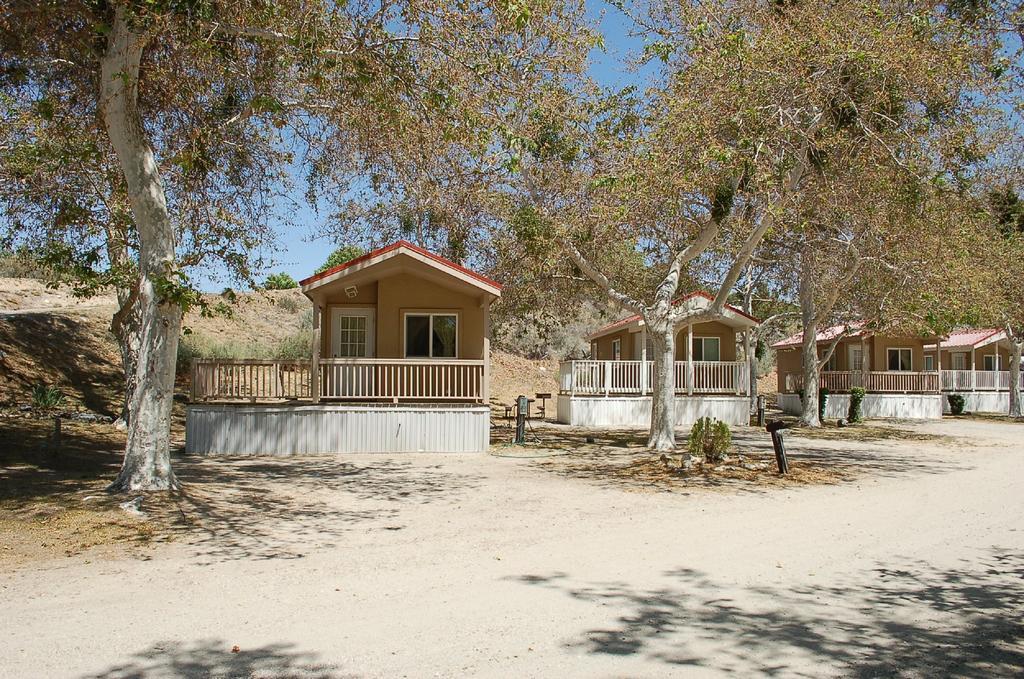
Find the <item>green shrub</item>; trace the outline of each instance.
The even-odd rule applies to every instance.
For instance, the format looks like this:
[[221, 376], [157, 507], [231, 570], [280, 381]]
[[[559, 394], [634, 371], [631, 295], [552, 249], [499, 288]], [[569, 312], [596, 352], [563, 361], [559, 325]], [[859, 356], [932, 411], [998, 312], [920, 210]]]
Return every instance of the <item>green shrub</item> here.
[[293, 289], [299, 287], [297, 282], [288, 273], [280, 272], [281, 273], [272, 274], [267, 277], [262, 287], [267, 290], [282, 290]]
[[35, 408], [44, 409], [53, 409], [63, 405], [65, 398], [63, 392], [56, 387], [42, 384], [37, 384], [32, 387], [32, 403]]
[[951, 413], [954, 415], [963, 415], [965, 404], [965, 400], [963, 396], [959, 394], [949, 394], [947, 398], [950, 408]]
[[829, 395], [829, 391], [825, 388], [821, 388], [819, 392], [818, 401], [818, 408], [819, 420], [823, 421], [825, 418], [826, 407]]
[[862, 422], [862, 402], [866, 393], [865, 389], [861, 387], [852, 387], [850, 393], [850, 402], [847, 419], [850, 423]]
[[727, 423], [710, 418], [706, 417], [697, 420], [692, 426], [688, 443], [689, 453], [693, 456], [700, 456], [710, 463], [721, 461], [731, 448], [731, 432]]

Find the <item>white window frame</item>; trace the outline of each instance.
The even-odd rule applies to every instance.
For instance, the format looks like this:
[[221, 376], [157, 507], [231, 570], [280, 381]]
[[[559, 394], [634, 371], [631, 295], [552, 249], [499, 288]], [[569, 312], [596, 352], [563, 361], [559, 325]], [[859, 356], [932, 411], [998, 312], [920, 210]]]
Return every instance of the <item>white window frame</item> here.
[[935, 365], [935, 356], [931, 354], [926, 354], [924, 357], [924, 370], [927, 372], [933, 372], [936, 370]]
[[[701, 362], [705, 362], [709, 359], [703, 358], [707, 354], [705, 343], [709, 340], [714, 340], [718, 345], [718, 358], [714, 360], [717, 362], [721, 362], [721, 338], [713, 336], [693, 336], [694, 346], [695, 348], [699, 341], [701, 344]], [[699, 360], [695, 358], [694, 361]]]
[[621, 360], [621, 338], [617, 338], [612, 340], [612, 360], [618, 361]]
[[[402, 353], [404, 358], [415, 360], [458, 360], [460, 352], [459, 330], [461, 326], [460, 313], [456, 310], [427, 310], [422, 311], [407, 311], [402, 313]], [[433, 325], [435, 316], [452, 316], [456, 319], [455, 336], [455, 355], [451, 357], [433, 357]], [[428, 356], [422, 356], [412, 357], [408, 356], [407, 337], [407, 320], [410, 316], [419, 317], [429, 317], [428, 330]]]
[[[985, 371], [996, 372], [1000, 371], [1002, 368], [1002, 362], [1000, 354], [985, 354], [983, 357], [983, 366]], [[988, 363], [991, 358], [994, 364], [994, 368], [989, 368]]]
[[[886, 350], [886, 370], [893, 372], [913, 372], [913, 350], [909, 347], [888, 347]], [[898, 369], [893, 370], [889, 367], [891, 364], [889, 359], [890, 357], [890, 352], [903, 352], [905, 351], [909, 353], [908, 367], [906, 370]]]
[[[968, 370], [968, 352], [952, 352], [950, 356], [950, 370]], [[957, 359], [958, 357], [962, 359], [962, 363], [958, 368], [957, 364]]]
[[822, 368], [823, 372], [838, 372], [838, 351], [833, 351], [830, 356], [828, 360]]

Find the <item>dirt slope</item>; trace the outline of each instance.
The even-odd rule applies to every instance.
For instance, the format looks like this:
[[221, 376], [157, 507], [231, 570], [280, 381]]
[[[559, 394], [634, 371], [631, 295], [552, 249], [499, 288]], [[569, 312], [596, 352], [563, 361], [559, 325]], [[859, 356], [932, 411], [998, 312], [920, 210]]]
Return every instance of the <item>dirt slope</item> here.
[[[80, 301], [64, 289], [50, 290], [36, 280], [0, 278], [0, 407], [14, 408], [29, 403], [33, 384], [55, 385], [66, 394], [69, 407], [115, 416], [120, 408], [120, 358], [108, 324], [117, 304], [111, 295]], [[188, 314], [183, 322], [188, 331], [185, 343], [200, 350], [227, 350], [253, 356], [288, 341], [302, 342], [302, 328], [308, 328], [311, 317], [310, 305], [298, 290], [241, 293], [233, 303], [216, 294], [206, 297], [211, 305], [223, 304], [229, 312], [204, 318], [197, 310]], [[557, 361], [534, 361], [495, 350], [492, 362], [492, 402], [511, 404], [519, 393], [533, 397], [535, 393], [557, 391]]]

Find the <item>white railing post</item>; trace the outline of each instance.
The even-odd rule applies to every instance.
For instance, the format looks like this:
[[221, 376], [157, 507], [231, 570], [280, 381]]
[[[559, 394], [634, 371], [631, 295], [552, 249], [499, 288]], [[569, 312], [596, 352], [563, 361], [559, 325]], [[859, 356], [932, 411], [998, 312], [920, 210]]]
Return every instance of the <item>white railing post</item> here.
[[603, 366], [604, 380], [604, 393], [606, 397], [610, 394], [612, 378], [612, 361], [605, 361]]
[[313, 329], [313, 336], [312, 359], [310, 383], [310, 396], [313, 403], [319, 403], [321, 394], [320, 379], [321, 339], [321, 322], [320, 305], [316, 302], [313, 303], [313, 317], [312, 321]]

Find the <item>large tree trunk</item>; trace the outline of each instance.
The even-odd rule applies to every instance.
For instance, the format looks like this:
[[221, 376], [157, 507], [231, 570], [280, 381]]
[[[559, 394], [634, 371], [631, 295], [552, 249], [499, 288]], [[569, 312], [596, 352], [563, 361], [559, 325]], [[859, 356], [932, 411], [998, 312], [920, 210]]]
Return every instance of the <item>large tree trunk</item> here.
[[123, 7], [117, 6], [105, 50], [101, 58], [100, 106], [103, 122], [124, 173], [133, 217], [139, 237], [139, 274], [137, 296], [133, 311], [121, 319], [120, 332], [137, 340], [126, 344], [134, 353], [134, 387], [128, 387], [128, 434], [124, 461], [120, 474], [110, 486], [111, 490], [163, 490], [178, 487], [170, 465], [170, 427], [173, 399], [176, 355], [182, 320], [181, 307], [162, 296], [175, 281], [175, 238], [153, 149], [146, 135], [137, 106], [139, 69], [146, 36], [131, 27]]
[[675, 351], [675, 330], [671, 323], [665, 322], [653, 326], [648, 323], [648, 332], [651, 336], [654, 350], [653, 365], [652, 408], [648, 447], [656, 451], [670, 452], [675, 450], [675, 379], [674, 371]]
[[821, 427], [818, 408], [819, 390], [819, 370], [816, 341], [818, 321], [813, 286], [813, 269], [807, 249], [801, 256], [800, 268], [799, 295], [803, 335], [802, 344], [802, 366], [803, 388], [801, 424], [812, 427]]
[[1009, 408], [1008, 413], [1010, 417], [1018, 418], [1022, 418], [1022, 408], [1020, 382], [1020, 374], [1022, 350], [1024, 348], [1024, 344], [1011, 337], [1011, 347], [1009, 369], [1010, 386], [1009, 391]]

